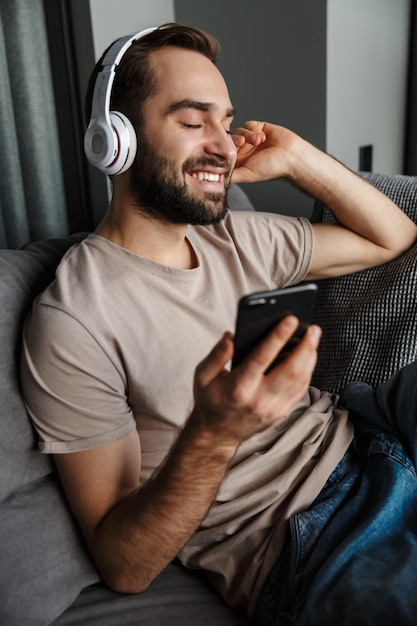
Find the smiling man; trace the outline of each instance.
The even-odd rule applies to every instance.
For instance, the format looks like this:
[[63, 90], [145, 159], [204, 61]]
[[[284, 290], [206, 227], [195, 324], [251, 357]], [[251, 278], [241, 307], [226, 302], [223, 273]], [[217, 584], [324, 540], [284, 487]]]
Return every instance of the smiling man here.
[[[138, 238], [137, 231], [147, 227], [150, 217], [170, 225], [168, 231], [178, 235], [179, 248], [174, 250], [176, 255], [184, 254], [184, 259], [170, 261], [166, 258], [162, 261], [168, 265], [178, 263], [183, 267], [194, 262], [188, 258], [190, 251], [185, 234], [186, 225], [207, 225], [222, 221], [227, 211], [227, 189], [236, 159], [236, 146], [229, 131], [234, 113], [224, 80], [210, 59], [198, 52], [170, 46], [153, 51], [150, 66], [156, 85], [164, 85], [163, 89], [156, 88], [154, 96], [145, 100], [141, 107], [139, 124], [136, 128], [139, 155], [133, 163], [129, 177], [128, 196], [123, 196], [123, 206], [128, 205], [132, 210], [124, 210], [123, 220], [116, 220], [118, 233], [115, 238], [112, 206], [96, 233], [140, 254], [137, 243], [144, 238], [142, 233]], [[121, 235], [120, 225], [127, 234], [130, 243]], [[113, 198], [113, 204], [119, 199], [117, 192]], [[170, 249], [164, 245], [164, 255]], [[197, 98], [184, 97], [192, 94]]]
[[[322, 525], [333, 516], [333, 484], [343, 484], [341, 492], [349, 504], [364, 462], [356, 450], [353, 426], [346, 411], [335, 409], [330, 395], [309, 387], [321, 331], [313, 325], [290, 355], [269, 373], [265, 372], [297, 327], [297, 319], [287, 316], [240, 366], [230, 371], [237, 301], [245, 294], [358, 270], [394, 259], [415, 242], [417, 227], [385, 196], [287, 128], [254, 120], [231, 132], [234, 109], [224, 79], [216, 67], [217, 41], [198, 29], [172, 24], [131, 39], [115, 65], [110, 105], [129, 129], [129, 146], [138, 148], [128, 166], [115, 170], [113, 158], [100, 169], [112, 176], [113, 194], [108, 211], [95, 232], [68, 253], [58, 268], [56, 280], [38, 299], [25, 327], [22, 378], [28, 408], [39, 434], [41, 452], [53, 454], [68, 499], [99, 572], [110, 587], [126, 593], [143, 591], [169, 562], [177, 556], [188, 566], [203, 569], [224, 598], [263, 623], [281, 623], [281, 599], [290, 601], [289, 532], [298, 513], [316, 511], [318, 501], [328, 503], [319, 516]], [[306, 219], [254, 212], [228, 213], [227, 194], [229, 182], [255, 182], [284, 176], [330, 206], [340, 222], [336, 225], [311, 225]], [[313, 590], [320, 563], [313, 552], [308, 561], [308, 578], [285, 613], [306, 623], [335, 624], [340, 604], [328, 592], [316, 606], [309, 622], [309, 585]], [[324, 532], [320, 553], [334, 573], [329, 587], [336, 589], [339, 577], [333, 534]], [[95, 86], [106, 72], [105, 54], [93, 72], [86, 103], [87, 119], [95, 108]], [[369, 608], [369, 575], [365, 574], [355, 599]], [[314, 525], [304, 527], [306, 545], [313, 545]], [[355, 527], [349, 507], [345, 524]], [[367, 503], [367, 515], [373, 517], [374, 509]], [[90, 144], [100, 151], [101, 139]], [[355, 613], [350, 624], [361, 624]]]

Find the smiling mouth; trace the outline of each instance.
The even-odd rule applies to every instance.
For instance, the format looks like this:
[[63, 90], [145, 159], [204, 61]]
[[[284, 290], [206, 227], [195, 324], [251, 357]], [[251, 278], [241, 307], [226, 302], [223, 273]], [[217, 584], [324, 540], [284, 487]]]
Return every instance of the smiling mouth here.
[[192, 172], [191, 175], [192, 177], [197, 179], [201, 181], [218, 182], [220, 181], [220, 174], [216, 173], [207, 172], [201, 171], [197, 172]]

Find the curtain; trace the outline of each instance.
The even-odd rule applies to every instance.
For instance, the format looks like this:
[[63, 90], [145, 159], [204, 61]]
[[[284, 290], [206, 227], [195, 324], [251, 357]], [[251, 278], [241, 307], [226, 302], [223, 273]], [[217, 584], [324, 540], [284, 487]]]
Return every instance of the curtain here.
[[406, 142], [405, 149], [405, 166], [404, 173], [410, 175], [417, 176], [417, 0], [412, 0], [411, 4], [410, 25], [410, 46], [408, 76], [408, 99], [407, 118], [405, 138]]
[[67, 215], [53, 91], [50, 70], [48, 44], [42, 0], [0, 0], [0, 164], [1, 168], [0, 185], [0, 247], [16, 248], [29, 241], [50, 237], [64, 236], [68, 234]]

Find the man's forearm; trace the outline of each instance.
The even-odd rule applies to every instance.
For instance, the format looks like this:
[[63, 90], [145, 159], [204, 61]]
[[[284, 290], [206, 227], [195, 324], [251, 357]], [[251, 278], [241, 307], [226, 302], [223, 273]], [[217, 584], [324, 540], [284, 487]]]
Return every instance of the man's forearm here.
[[331, 208], [338, 220], [347, 228], [360, 235], [395, 256], [405, 251], [415, 242], [417, 235], [417, 226], [385, 195], [358, 175], [347, 168], [332, 157], [301, 140], [300, 148], [293, 150], [289, 177], [292, 182]]
[[161, 571], [177, 554], [198, 527], [208, 511], [235, 451], [237, 446], [223, 441], [212, 433], [201, 432], [190, 419], [179, 438], [166, 462], [150, 481], [134, 495], [117, 504], [99, 525], [90, 544], [90, 549], [103, 579], [113, 589], [127, 593], [143, 591]]

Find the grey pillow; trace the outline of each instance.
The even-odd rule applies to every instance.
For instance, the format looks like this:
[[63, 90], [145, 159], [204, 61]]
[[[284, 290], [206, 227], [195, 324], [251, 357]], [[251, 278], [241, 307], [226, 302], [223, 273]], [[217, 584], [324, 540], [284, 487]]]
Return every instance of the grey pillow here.
[[242, 211], [253, 211], [255, 210], [253, 205], [245, 191], [237, 184], [230, 184], [228, 192], [228, 196], [229, 206], [231, 210]]
[[37, 451], [36, 438], [22, 400], [19, 387], [18, 364], [22, 323], [35, 295], [52, 280], [56, 266], [63, 253], [76, 238], [31, 245], [25, 250], [0, 250], [0, 383], [1, 405], [0, 436], [0, 623], [9, 626], [39, 625], [48, 624], [74, 601], [83, 587], [100, 579], [88, 557], [59, 487], [52, 460]]
[[[415, 245], [401, 257], [382, 266], [335, 279], [320, 282], [314, 320], [322, 326], [323, 332], [317, 367], [313, 379], [313, 384], [321, 389], [337, 392], [349, 381], [362, 380], [374, 386], [384, 381], [400, 368], [417, 358], [417, 246]], [[361, 174], [370, 182], [395, 201], [405, 213], [417, 223], [417, 177], [397, 175]], [[335, 219], [327, 208], [317, 202], [311, 220], [331, 222]]]

